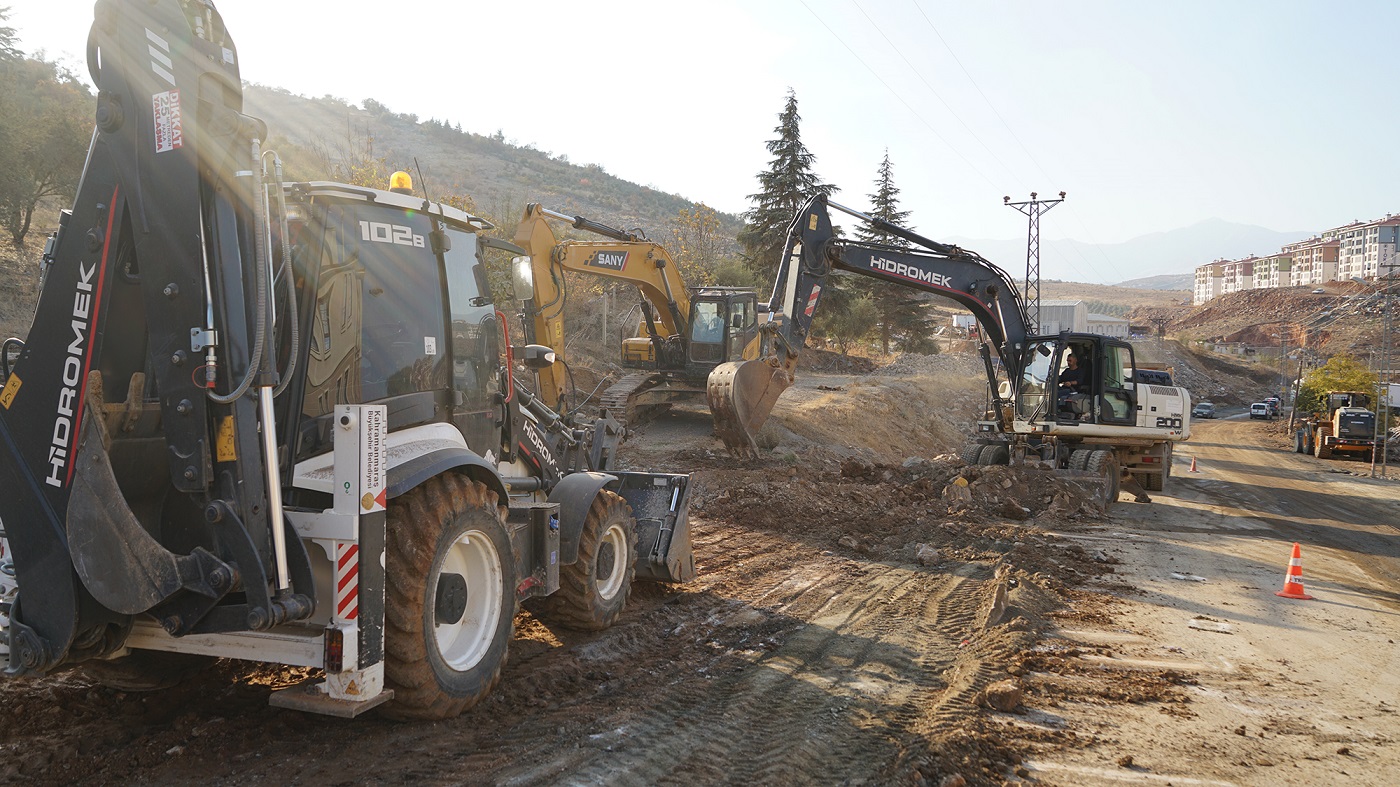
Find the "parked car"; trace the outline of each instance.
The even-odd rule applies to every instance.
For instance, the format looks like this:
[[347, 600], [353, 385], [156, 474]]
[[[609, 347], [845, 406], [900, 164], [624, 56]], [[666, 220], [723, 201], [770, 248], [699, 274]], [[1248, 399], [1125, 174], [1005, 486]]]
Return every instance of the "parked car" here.
[[1316, 288], [1311, 291], [1312, 294], [1326, 294], [1326, 290], [1323, 288]]
[[1199, 402], [1194, 407], [1192, 411], [1192, 417], [1199, 418], [1208, 418], [1212, 419], [1216, 418], [1215, 405], [1211, 402]]
[[1271, 417], [1278, 417], [1281, 413], [1281, 400], [1277, 397], [1268, 397], [1263, 400], [1269, 407]]
[[1250, 405], [1250, 418], [1254, 419], [1258, 418], [1267, 420], [1273, 418], [1269, 405], [1263, 402], [1255, 402]]

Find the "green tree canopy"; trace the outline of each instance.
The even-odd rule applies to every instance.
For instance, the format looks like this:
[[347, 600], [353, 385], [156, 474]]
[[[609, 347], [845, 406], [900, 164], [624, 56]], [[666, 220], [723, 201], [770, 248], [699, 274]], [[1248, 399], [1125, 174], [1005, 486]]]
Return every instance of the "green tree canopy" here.
[[873, 300], [869, 295], [859, 294], [848, 298], [841, 309], [827, 312], [828, 316], [825, 322], [825, 332], [837, 345], [843, 356], [848, 354], [851, 347], [870, 336], [876, 327], [879, 315]]
[[1305, 375], [1299, 389], [1296, 407], [1299, 412], [1321, 411], [1327, 391], [1355, 391], [1367, 393], [1375, 400], [1379, 377], [1357, 359], [1347, 354], [1334, 355], [1324, 365], [1314, 369]]
[[17, 32], [15, 28], [4, 24], [9, 18], [11, 11], [11, 6], [0, 7], [0, 61], [20, 60], [23, 56], [17, 45]]
[[758, 174], [760, 192], [749, 195], [754, 207], [744, 214], [745, 225], [738, 235], [738, 240], [750, 265], [770, 282], [776, 273], [788, 226], [800, 207], [813, 195], [834, 193], [837, 189], [834, 185], [822, 183], [813, 171], [815, 157], [801, 141], [797, 100], [793, 91], [789, 90], [785, 106], [779, 116], [779, 123], [775, 130], [778, 137], [767, 142], [767, 148], [774, 156], [767, 169]]
[[92, 132], [93, 99], [85, 86], [73, 75], [55, 63], [36, 58], [10, 57], [15, 51], [5, 32], [11, 29], [0, 27], [0, 219], [16, 247], [23, 244], [38, 205], [47, 198], [73, 198]]

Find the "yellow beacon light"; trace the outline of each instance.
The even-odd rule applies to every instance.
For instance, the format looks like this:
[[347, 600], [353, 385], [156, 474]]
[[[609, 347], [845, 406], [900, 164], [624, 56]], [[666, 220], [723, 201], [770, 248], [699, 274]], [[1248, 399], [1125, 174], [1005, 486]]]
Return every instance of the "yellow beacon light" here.
[[406, 171], [395, 171], [390, 178], [390, 191], [395, 193], [408, 194], [412, 194], [413, 186], [411, 177]]

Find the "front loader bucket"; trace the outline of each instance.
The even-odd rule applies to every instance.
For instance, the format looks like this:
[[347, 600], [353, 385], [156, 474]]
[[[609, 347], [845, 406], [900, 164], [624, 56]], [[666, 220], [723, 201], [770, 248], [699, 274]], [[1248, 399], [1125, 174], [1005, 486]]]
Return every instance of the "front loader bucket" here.
[[716, 432], [731, 453], [742, 458], [757, 456], [756, 434], [768, 418], [778, 398], [793, 382], [792, 376], [787, 370], [777, 367], [762, 359], [721, 364], [709, 375], [707, 383], [707, 397], [714, 420]]
[[688, 517], [690, 476], [683, 474], [632, 472], [614, 472], [620, 483], [615, 490], [630, 506], [636, 522], [637, 543], [635, 568], [636, 578], [673, 583], [687, 582], [695, 577], [695, 568], [690, 537]]

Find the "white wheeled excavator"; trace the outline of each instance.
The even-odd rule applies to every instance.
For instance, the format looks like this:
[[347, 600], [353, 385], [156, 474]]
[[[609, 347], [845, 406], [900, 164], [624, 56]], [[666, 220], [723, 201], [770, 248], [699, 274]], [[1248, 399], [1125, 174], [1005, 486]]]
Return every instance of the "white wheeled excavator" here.
[[[840, 271], [940, 295], [961, 304], [976, 317], [988, 342], [981, 349], [993, 403], [991, 417], [979, 423], [979, 434], [965, 449], [964, 458], [975, 464], [1004, 464], [1029, 458], [1103, 476], [1106, 503], [1116, 500], [1122, 472], [1133, 474], [1148, 489], [1161, 490], [1171, 469], [1172, 444], [1189, 438], [1190, 395], [1180, 387], [1139, 382], [1131, 343], [1093, 334], [1031, 335], [1018, 289], [1006, 273], [974, 252], [934, 241], [906, 229], [816, 196], [792, 220], [763, 331], [763, 351], [759, 359], [721, 365], [710, 378], [709, 400], [718, 422], [732, 425], [721, 433], [731, 447], [742, 447], [765, 421], [780, 393], [790, 385], [829, 275]], [[833, 234], [830, 207], [913, 244], [910, 248], [849, 240]], [[990, 355], [995, 351], [1005, 375], [999, 375]]]
[[[310, 684], [272, 694], [276, 705], [351, 717], [379, 705], [396, 718], [446, 718], [487, 695], [500, 676], [519, 603], [528, 600], [560, 626], [605, 628], [622, 614], [634, 577], [677, 583], [694, 575], [687, 524], [688, 475], [613, 471], [607, 465], [618, 434], [607, 422], [566, 423], [517, 379], [504, 319], [492, 301], [480, 257], [488, 221], [408, 193], [324, 182], [283, 183], [279, 158], [262, 148], [266, 126], [243, 112], [238, 51], [210, 0], [98, 0], [87, 51], [97, 95], [96, 127], [76, 198], [45, 253], [40, 302], [27, 338], [6, 341], [0, 360], [1, 646], [6, 676], [43, 674], [75, 666], [122, 688], [149, 687], [213, 656], [318, 668]], [[521, 362], [535, 369], [550, 364], [549, 348], [527, 345]]]

